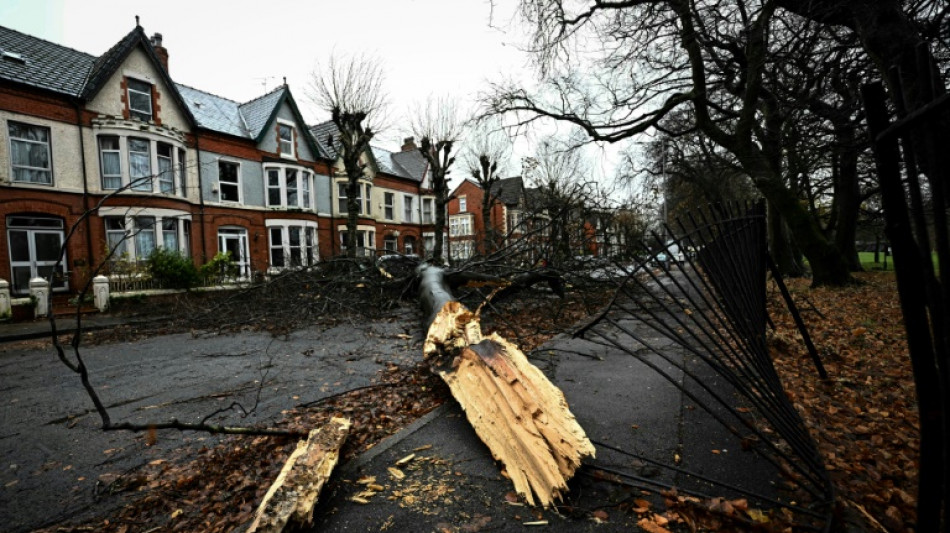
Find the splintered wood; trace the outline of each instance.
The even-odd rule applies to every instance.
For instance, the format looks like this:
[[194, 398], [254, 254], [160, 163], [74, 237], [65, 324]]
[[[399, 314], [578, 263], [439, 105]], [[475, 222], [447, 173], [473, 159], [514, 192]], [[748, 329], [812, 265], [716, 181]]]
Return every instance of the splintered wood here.
[[424, 353], [464, 410], [468, 420], [494, 457], [504, 465], [516, 491], [530, 504], [550, 507], [567, 489], [567, 484], [584, 457], [594, 457], [595, 449], [570, 411], [562, 392], [548, 380], [540, 370], [529, 362], [521, 350], [498, 335], [483, 337], [477, 317], [455, 300], [444, 304], [430, 325], [424, 348]]
[[350, 421], [344, 418], [334, 417], [323, 427], [311, 431], [307, 439], [299, 442], [263, 499], [248, 532], [279, 533], [291, 523], [297, 526], [309, 525], [312, 521], [312, 513], [321, 490], [339, 459], [339, 452], [350, 428]]

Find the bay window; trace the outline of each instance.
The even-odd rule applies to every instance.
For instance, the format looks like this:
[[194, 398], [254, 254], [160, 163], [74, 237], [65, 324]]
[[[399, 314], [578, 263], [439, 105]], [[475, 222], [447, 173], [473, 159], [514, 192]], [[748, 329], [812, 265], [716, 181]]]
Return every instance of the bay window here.
[[268, 227], [270, 268], [277, 269], [303, 267], [314, 265], [318, 259], [316, 230], [317, 226], [314, 222], [294, 220], [268, 220], [266, 223]]
[[145, 260], [158, 247], [179, 252], [186, 257], [190, 255], [190, 239], [191, 227], [190, 215], [182, 211], [163, 209], [144, 209], [125, 207], [103, 207], [98, 210], [104, 221], [107, 251], [112, 254], [111, 261], [132, 259], [138, 261]]
[[291, 167], [284, 165], [269, 165], [265, 167], [266, 179], [266, 192], [267, 206], [272, 207], [300, 208], [311, 209], [313, 205], [312, 192], [312, 172], [303, 169]]
[[[97, 137], [99, 156], [101, 184], [103, 190], [116, 190], [127, 187], [136, 192], [150, 192], [181, 196], [186, 196], [185, 170], [185, 150], [172, 142], [164, 142], [150, 138], [110, 134], [104, 134]], [[127, 158], [127, 165], [123, 161], [123, 151]]]

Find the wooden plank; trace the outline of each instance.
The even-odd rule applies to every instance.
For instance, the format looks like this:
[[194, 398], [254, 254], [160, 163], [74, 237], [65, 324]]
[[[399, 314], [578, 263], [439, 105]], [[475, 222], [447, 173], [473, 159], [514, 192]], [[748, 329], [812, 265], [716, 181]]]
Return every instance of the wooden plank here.
[[261, 502], [254, 519], [247, 533], [279, 533], [290, 525], [299, 526], [311, 525], [312, 519], [312, 512], [322, 489], [339, 459], [339, 453], [348, 433], [351, 424], [347, 418], [334, 417], [325, 426], [311, 431], [307, 439], [299, 442]]

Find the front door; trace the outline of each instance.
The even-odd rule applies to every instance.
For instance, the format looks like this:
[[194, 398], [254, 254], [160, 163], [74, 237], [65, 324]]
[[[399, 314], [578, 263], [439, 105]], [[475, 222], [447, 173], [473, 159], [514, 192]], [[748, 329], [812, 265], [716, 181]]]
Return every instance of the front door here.
[[218, 233], [219, 247], [220, 252], [230, 252], [231, 258], [237, 268], [238, 277], [245, 278], [249, 277], [250, 267], [248, 248], [247, 230], [242, 228], [221, 228]]
[[59, 258], [64, 238], [64, 224], [61, 219], [30, 216], [7, 216], [8, 238], [13, 292], [22, 295], [29, 293], [29, 280], [36, 277], [47, 279], [54, 290], [67, 290], [66, 271], [66, 258], [64, 257], [57, 270], [56, 263]]

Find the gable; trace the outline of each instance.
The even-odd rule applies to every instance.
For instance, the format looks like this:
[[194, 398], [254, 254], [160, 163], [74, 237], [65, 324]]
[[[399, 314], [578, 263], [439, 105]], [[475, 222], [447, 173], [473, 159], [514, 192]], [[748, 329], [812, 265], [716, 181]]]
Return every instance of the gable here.
[[188, 110], [182, 108], [176, 87], [169, 85], [161, 67], [156, 65], [141, 46], [137, 46], [132, 49], [121, 63], [117, 64], [115, 69], [100, 85], [99, 89], [87, 104], [87, 109], [104, 116], [121, 117], [126, 110], [127, 84], [129, 79], [143, 81], [153, 86], [153, 103], [155, 115], [161, 122], [162, 126], [185, 131], [190, 130], [190, 115]]

